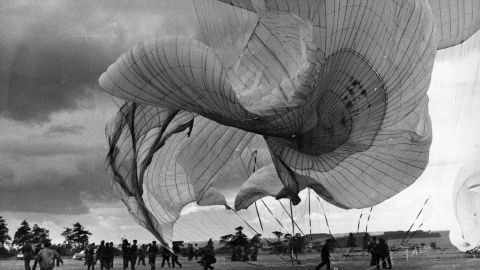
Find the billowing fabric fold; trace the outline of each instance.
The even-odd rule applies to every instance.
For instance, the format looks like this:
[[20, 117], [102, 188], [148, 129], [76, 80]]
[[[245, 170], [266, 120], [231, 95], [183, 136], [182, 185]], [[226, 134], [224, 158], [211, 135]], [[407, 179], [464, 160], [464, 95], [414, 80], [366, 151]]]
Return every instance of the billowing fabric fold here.
[[[110, 142], [109, 166], [114, 170], [116, 184], [120, 189], [126, 204], [143, 225], [169, 241], [174, 224], [184, 206], [192, 201], [200, 205], [228, 205], [235, 198], [235, 209], [245, 209], [256, 200], [265, 196], [288, 198], [295, 204], [301, 201], [297, 194], [307, 186], [329, 202], [343, 208], [362, 208], [377, 204], [395, 195], [413, 183], [427, 166], [432, 135], [427, 96], [436, 50], [460, 43], [478, 29], [478, 4], [472, 1], [444, 1], [452, 4], [447, 8], [443, 1], [389, 0], [383, 1], [369, 0], [353, 5], [347, 0], [324, 1], [304, 0], [195, 0], [194, 4], [203, 38], [202, 42], [180, 37], [164, 37], [139, 44], [118, 59], [99, 79], [100, 86], [110, 94], [128, 101], [107, 131]], [[458, 16], [445, 16], [444, 10], [454, 10]], [[259, 152], [264, 157], [257, 161]]]
[[473, 249], [480, 245], [480, 234], [478, 231], [478, 227], [480, 223], [479, 211], [480, 207], [480, 172], [477, 165], [480, 164], [480, 160], [476, 158], [475, 162], [471, 162], [462, 166], [455, 180], [455, 184], [453, 190], [453, 207], [455, 215], [455, 219], [450, 226], [450, 241], [460, 250], [465, 251]]
[[436, 25], [436, 33], [438, 45], [437, 48], [442, 49], [447, 48], [462, 43], [480, 29], [480, 2], [475, 0], [429, 0], [430, 5]]

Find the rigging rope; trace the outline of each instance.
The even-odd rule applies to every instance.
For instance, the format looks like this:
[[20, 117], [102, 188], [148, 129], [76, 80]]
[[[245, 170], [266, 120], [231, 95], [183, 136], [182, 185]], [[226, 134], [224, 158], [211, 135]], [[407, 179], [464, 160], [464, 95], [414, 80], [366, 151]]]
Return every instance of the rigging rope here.
[[[293, 216], [291, 215], [290, 214], [280, 201], [277, 202], [282, 206], [282, 207], [285, 212], [290, 217], [292, 221], [292, 226], [296, 226], [298, 228], [302, 235], [305, 235], [301, 229], [298, 225], [293, 219]], [[294, 228], [293, 229], [294, 231]]]
[[254, 203], [257, 215], [260, 225], [262, 232], [264, 232], [262, 221], [261, 219], [257, 205], [257, 202]]
[[261, 200], [262, 202], [269, 212], [276, 220], [284, 230], [288, 232], [288, 231], [283, 225], [276, 217], [272, 212], [268, 206], [266, 204], [262, 198]]

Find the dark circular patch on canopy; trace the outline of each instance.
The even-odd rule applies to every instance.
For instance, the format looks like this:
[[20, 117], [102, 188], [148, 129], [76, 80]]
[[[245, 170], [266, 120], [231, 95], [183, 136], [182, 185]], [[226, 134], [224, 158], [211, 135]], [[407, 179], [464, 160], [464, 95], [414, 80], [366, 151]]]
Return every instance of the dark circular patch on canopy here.
[[[343, 50], [335, 53], [326, 59], [326, 62], [319, 73], [315, 87], [314, 100], [315, 104], [314, 109], [308, 120], [304, 121], [304, 131], [289, 138], [269, 138], [270, 142], [279, 146], [283, 144], [282, 159], [290, 166], [297, 169], [307, 169], [313, 166], [322, 172], [330, 169], [349, 156], [355, 153], [367, 150], [372, 144], [382, 125], [387, 105], [387, 94], [382, 78], [364, 58], [353, 50]], [[307, 160], [302, 161], [301, 159], [315, 159], [313, 163]], [[298, 154], [291, 154], [293, 149]]]

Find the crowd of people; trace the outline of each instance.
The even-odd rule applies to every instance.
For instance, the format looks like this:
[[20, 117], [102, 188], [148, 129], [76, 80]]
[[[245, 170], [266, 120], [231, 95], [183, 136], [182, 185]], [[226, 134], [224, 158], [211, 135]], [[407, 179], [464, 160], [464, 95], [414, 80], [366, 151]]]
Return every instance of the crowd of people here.
[[85, 265], [87, 266], [87, 270], [94, 270], [94, 266], [98, 260], [100, 263], [100, 269], [109, 269], [113, 267], [114, 253], [114, 249], [113, 242], [107, 243], [102, 240], [96, 251], [95, 248], [96, 247], [95, 243], [92, 243], [86, 247], [84, 251], [85, 257]]
[[[165, 263], [169, 267], [175, 268], [175, 266], [182, 268], [183, 265], [179, 262], [179, 258], [182, 242], [173, 242], [172, 249], [167, 245], [159, 247], [155, 241], [147, 245], [143, 244], [139, 247], [136, 239], [130, 244], [127, 239], [124, 239], [121, 246], [123, 261], [123, 270], [129, 269], [134, 270], [136, 265], [141, 265], [146, 266], [145, 260], [147, 256], [151, 270], [155, 270], [156, 255], [161, 254], [162, 258], [161, 268], [165, 267]], [[22, 252], [24, 256], [25, 270], [36, 270], [37, 266], [42, 270], [51, 270], [57, 265], [64, 264], [58, 252], [51, 248], [51, 243], [37, 244], [34, 249], [30, 243], [26, 243], [22, 248]], [[115, 249], [112, 242], [106, 243], [102, 240], [98, 248], [93, 242], [84, 248], [86, 270], [94, 270], [94, 267], [98, 261], [101, 270], [113, 268]], [[368, 251], [371, 255], [370, 265], [380, 269], [380, 265], [385, 269], [392, 269], [392, 264], [390, 251], [385, 239], [374, 237], [368, 245]], [[186, 255], [189, 262], [194, 259], [206, 270], [214, 270], [213, 265], [216, 261], [213, 243], [211, 238], [205, 247], [199, 248], [197, 244], [188, 244], [186, 250]], [[331, 239], [327, 239], [321, 250], [321, 263], [314, 268], [317, 270], [321, 269], [324, 265], [329, 270], [331, 269], [330, 261]], [[30, 267], [30, 261], [34, 260], [33, 267]]]
[[[379, 238], [377, 243], [377, 237], [373, 237], [371, 242], [368, 245], [368, 251], [371, 255], [370, 266], [374, 266], [379, 270], [381, 265], [383, 269], [392, 269], [392, 264], [390, 251], [385, 239], [383, 238]], [[319, 270], [324, 266], [326, 266], [327, 270], [331, 270], [330, 252], [332, 240], [327, 238], [326, 241], [321, 250], [321, 263], [315, 267], [315, 270]]]
[[[145, 260], [148, 256], [148, 263], [152, 270], [155, 270], [156, 258], [159, 253], [162, 257], [161, 268], [165, 266], [174, 268], [177, 266], [181, 268], [183, 266], [179, 260], [182, 242], [174, 242], [170, 250], [169, 245], [159, 247], [155, 241], [147, 245], [143, 244], [139, 247], [136, 239], [129, 243], [127, 239], [123, 239], [121, 247], [123, 262], [123, 269], [128, 269], [135, 270], [135, 265], [141, 265], [146, 266]], [[102, 240], [97, 248], [94, 242], [87, 246], [84, 251], [85, 255], [85, 264], [88, 270], [94, 270], [94, 266], [99, 262], [101, 270], [113, 268], [114, 251], [113, 242], [107, 243]], [[205, 269], [214, 269], [213, 265], [216, 261], [213, 245], [211, 238], [203, 249], [199, 249], [198, 245], [188, 244], [187, 249], [187, 258], [190, 262], [194, 259]], [[200, 257], [199, 261], [196, 260]]]

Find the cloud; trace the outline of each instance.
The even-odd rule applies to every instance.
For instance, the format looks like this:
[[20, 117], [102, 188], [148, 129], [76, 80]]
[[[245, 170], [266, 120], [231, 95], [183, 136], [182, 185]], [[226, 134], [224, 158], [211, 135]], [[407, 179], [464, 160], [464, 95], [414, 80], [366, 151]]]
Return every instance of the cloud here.
[[11, 168], [2, 164], [0, 164], [0, 187], [5, 184], [11, 183], [13, 180], [15, 176], [14, 174], [14, 170]]
[[46, 136], [51, 135], [73, 135], [80, 134], [84, 129], [85, 131], [86, 127], [79, 125], [56, 125], [49, 127], [46, 133], [45, 134]]
[[162, 3], [149, 1], [136, 1], [134, 5], [129, 1], [116, 1], [115, 4], [109, 3], [66, 1], [55, 0], [32, 3], [28, 1], [17, 1], [7, 3], [0, 12], [0, 32], [2, 36], [0, 43], [1, 58], [0, 63], [0, 115], [19, 121], [39, 123], [48, 122], [52, 113], [77, 110], [87, 108], [93, 104], [94, 94], [99, 88], [97, 80], [103, 71], [129, 48], [142, 41], [171, 33], [196, 36], [198, 32], [187, 14], [192, 12], [191, 1], [162, 1]]
[[10, 155], [10, 157], [33, 157], [37, 156], [42, 157], [63, 155], [74, 154], [79, 155], [88, 153], [95, 149], [98, 149], [98, 146], [94, 145], [89, 145], [85, 146], [81, 145], [67, 144], [57, 141], [41, 141], [35, 140], [27, 141], [23, 141], [8, 139], [10, 140], [0, 140], [0, 151], [4, 155]]
[[76, 172], [68, 175], [53, 169], [41, 169], [25, 176], [21, 179], [13, 179], [13, 181], [5, 181], [0, 182], [0, 211], [8, 211], [31, 212], [74, 215], [88, 213], [89, 211], [89, 204], [101, 202], [116, 203], [119, 199], [110, 187], [110, 177], [103, 166], [103, 160], [98, 159], [79, 161], [76, 165]]
[[58, 35], [59, 25], [55, 28], [38, 26], [27, 31], [26, 35], [18, 44], [13, 53], [9, 70], [10, 74], [4, 95], [4, 105], [1, 109], [1, 113], [15, 120], [24, 121], [47, 122], [51, 113], [67, 110], [74, 110], [86, 108], [93, 97], [93, 89], [97, 88], [97, 78], [106, 68], [113, 58], [106, 49], [100, 46], [82, 41], [77, 41]]

